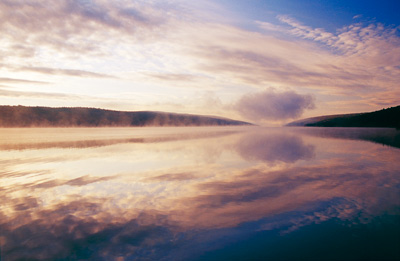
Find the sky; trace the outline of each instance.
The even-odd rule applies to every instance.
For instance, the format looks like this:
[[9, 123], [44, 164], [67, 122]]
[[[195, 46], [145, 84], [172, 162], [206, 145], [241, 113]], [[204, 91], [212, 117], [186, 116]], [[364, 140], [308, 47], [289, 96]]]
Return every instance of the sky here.
[[268, 0], [206, 0], [202, 1], [164, 0], [137, 1], [131, 0], [0, 0], [0, 105], [13, 105], [67, 107], [90, 107], [128, 111], [146, 110], [221, 116], [266, 125], [278, 125], [300, 118], [323, 115], [372, 111], [400, 105], [400, 28], [400, 1]]

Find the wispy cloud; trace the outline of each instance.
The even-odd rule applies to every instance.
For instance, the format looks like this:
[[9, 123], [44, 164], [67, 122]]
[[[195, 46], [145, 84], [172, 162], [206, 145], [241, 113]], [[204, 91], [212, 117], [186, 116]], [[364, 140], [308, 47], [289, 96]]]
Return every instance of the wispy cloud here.
[[145, 73], [145, 75], [155, 79], [167, 81], [178, 82], [182, 81], [185, 82], [189, 82], [197, 78], [196, 76], [188, 74], [179, 74], [173, 73], [167, 74], [169, 73]]
[[289, 25], [294, 29], [289, 30], [293, 34], [307, 39], [311, 39], [317, 41], [326, 42], [324, 43], [331, 44], [336, 38], [336, 36], [331, 33], [325, 31], [324, 29], [320, 28], [313, 28], [309, 26], [304, 25], [300, 23], [294, 19], [290, 18], [289, 16], [279, 15], [278, 18], [280, 21]]
[[[100, 52], [105, 41], [118, 41], [114, 38], [124, 34], [127, 38], [139, 31], [145, 29], [150, 35], [152, 29], [162, 24], [168, 19], [165, 15], [165, 13], [149, 4], [145, 4], [138, 2], [121, 1], [117, 3], [106, 1], [73, 1], [67, 0], [55, 1], [9, 1], [7, 0], [0, 3], [1, 20], [0, 27], [7, 36], [17, 42], [22, 49], [37, 45], [46, 46], [61, 51], [93, 53]], [[145, 36], [141, 31], [141, 37]], [[100, 38], [104, 41], [99, 42]]]
[[127, 59], [132, 61], [132, 55], [137, 55], [138, 52], [127, 46], [154, 42], [162, 37], [164, 26], [173, 14], [173, 9], [167, 4], [124, 1], [113, 2], [100, 0], [86, 1], [75, 1], [69, 0], [51, 1], [47, 0], [43, 1], [32, 0], [26, 1], [7, 1], [0, 1], [0, 28], [2, 35], [0, 42], [0, 47], [3, 51], [0, 61], [7, 65], [5, 69], [9, 71], [32, 72], [44, 74], [80, 77], [103, 77], [112, 78], [111, 74], [115, 74], [115, 69], [111, 64], [116, 64], [115, 60]]
[[0, 77], [0, 84], [4, 83], [8, 84], [7, 83], [26, 84], [48, 84], [49, 82], [40, 81], [36, 81], [23, 79], [10, 78], [6, 78], [2, 77], [1, 79]]
[[24, 67], [19, 67], [14, 69], [15, 71], [28, 72], [34, 72], [43, 74], [54, 75], [62, 75], [80, 77], [86, 77], [105, 78], [111, 78], [115, 77], [110, 75], [98, 73], [83, 70], [71, 69], [50, 68], [46, 67], [22, 66]]
[[83, 99], [83, 97], [77, 95], [71, 94], [60, 93], [42, 92], [22, 91], [18, 91], [2, 89], [0, 87], [0, 96], [7, 97], [21, 97], [40, 98], [61, 99]]
[[172, 173], [168, 174], [164, 174], [157, 176], [151, 177], [144, 180], [148, 181], [182, 181], [194, 179], [198, 178], [195, 173]]
[[[358, 58], [367, 59], [367, 60], [374, 59], [373, 62], [379, 62], [377, 65], [383, 63], [387, 66], [398, 65], [398, 60], [394, 59], [400, 57], [400, 39], [397, 33], [399, 28], [391, 26], [387, 27], [379, 23], [371, 23], [367, 25], [361, 23], [357, 23], [346, 26], [337, 30], [335, 34], [327, 32], [321, 28], [314, 28], [305, 25], [288, 16], [278, 16], [278, 18], [281, 22], [290, 26], [287, 30], [287, 32], [296, 36], [318, 42], [322, 42], [327, 46], [340, 51], [344, 57], [350, 56], [358, 56]], [[354, 16], [357, 18], [360, 16]]]

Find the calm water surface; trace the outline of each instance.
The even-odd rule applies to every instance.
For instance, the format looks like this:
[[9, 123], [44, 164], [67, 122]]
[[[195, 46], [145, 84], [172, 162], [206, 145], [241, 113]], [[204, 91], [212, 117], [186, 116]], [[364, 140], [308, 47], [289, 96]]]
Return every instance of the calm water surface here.
[[101, 260], [400, 260], [400, 133], [394, 129], [288, 128], [230, 127], [202, 128], [116, 128], [0, 129], [0, 232], [1, 260], [74, 260], [78, 259]]

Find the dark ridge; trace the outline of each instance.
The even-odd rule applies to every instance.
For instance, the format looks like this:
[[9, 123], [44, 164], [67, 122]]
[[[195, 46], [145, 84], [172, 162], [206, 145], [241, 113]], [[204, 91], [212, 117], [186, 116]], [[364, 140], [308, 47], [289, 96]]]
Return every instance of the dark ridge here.
[[326, 127], [364, 127], [387, 128], [393, 128], [400, 129], [400, 106], [398, 106], [367, 113], [351, 114], [338, 115], [334, 115], [315, 117], [292, 122], [285, 126], [303, 126]]
[[116, 111], [93, 108], [80, 108], [82, 107], [69, 108], [65, 107], [61, 108], [39, 107], [15, 106], [0, 106], [0, 127], [103, 127], [107, 126], [114, 127], [145, 126], [211, 126], [234, 125], [251, 125], [250, 123], [223, 118], [204, 116], [172, 113], [145, 111], [130, 112]]

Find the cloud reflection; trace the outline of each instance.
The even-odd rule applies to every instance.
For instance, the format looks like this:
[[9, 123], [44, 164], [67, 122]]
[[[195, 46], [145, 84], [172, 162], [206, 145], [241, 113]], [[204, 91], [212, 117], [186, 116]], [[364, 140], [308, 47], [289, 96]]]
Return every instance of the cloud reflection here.
[[257, 132], [251, 132], [244, 136], [237, 144], [237, 150], [242, 157], [247, 160], [257, 160], [274, 163], [275, 162], [279, 162], [292, 163], [302, 159], [311, 159], [314, 155], [314, 151], [315, 149], [313, 145], [304, 144], [301, 137], [283, 133]]
[[[119, 257], [140, 258], [144, 256], [156, 258], [151, 250], [156, 247], [160, 248], [169, 246], [172, 235], [164, 216], [153, 213], [143, 213], [134, 218], [128, 220], [118, 219], [103, 212], [104, 202], [98, 199], [77, 199], [77, 200], [60, 204], [53, 209], [44, 209], [35, 212], [35, 217], [24, 214], [24, 221], [19, 225], [14, 225], [20, 222], [10, 221], [1, 223], [2, 236], [5, 240], [2, 245], [2, 255], [6, 260], [27, 259], [44, 259], [48, 260], [61, 259], [86, 259], [101, 260]], [[23, 204], [27, 204], [33, 200], [26, 197]], [[20, 212], [26, 209], [21, 208]]]
[[[184, 260], [193, 259], [212, 249], [221, 248], [248, 235], [265, 231], [272, 231], [277, 234], [288, 235], [303, 228], [338, 220], [345, 222], [350, 227], [354, 224], [366, 224], [383, 213], [398, 213], [400, 154], [398, 150], [369, 143], [338, 138], [332, 139], [304, 135], [292, 129], [277, 129], [261, 128], [257, 131], [253, 128], [247, 132], [213, 135], [199, 139], [174, 139], [167, 142], [132, 143], [100, 149], [107, 153], [101, 154], [98, 147], [45, 149], [38, 148], [32, 152], [23, 150], [12, 150], [0, 151], [4, 157], [5, 175], [1, 176], [0, 201], [5, 203], [0, 210], [0, 237], [2, 256], [5, 260], [26, 259], [89, 259], [104, 260], [121, 258], [137, 260]], [[48, 150], [52, 153], [49, 161], [33, 159], [29, 162], [31, 153], [41, 153], [43, 158]], [[219, 149], [218, 156], [211, 161], [201, 155], [203, 151], [211, 153]], [[100, 169], [106, 169], [100, 175], [92, 164], [102, 164]], [[76, 172], [66, 172], [66, 166], [76, 167]], [[62, 155], [67, 157], [74, 155], [67, 166]], [[20, 164], [7, 158], [25, 158]], [[122, 165], [131, 172], [121, 174]], [[88, 168], [93, 175], [86, 175]], [[139, 169], [144, 165], [151, 167]]]
[[[392, 209], [396, 207], [396, 200], [391, 200], [398, 191], [394, 187], [385, 189], [384, 186], [393, 186], [386, 182], [390, 180], [398, 185], [400, 181], [393, 168], [383, 171], [378, 168], [369, 170], [362, 164], [356, 163], [350, 166], [341, 166], [341, 163], [333, 163], [325, 166], [300, 167], [279, 171], [269, 171], [261, 169], [246, 170], [231, 179], [217, 182], [213, 181], [199, 184], [198, 188], [201, 194], [193, 197], [182, 199], [184, 205], [190, 208], [190, 212], [185, 212], [189, 217], [186, 221], [190, 227], [193, 223], [199, 226], [219, 228], [229, 226], [235, 227], [239, 224], [294, 211], [299, 211], [290, 219], [294, 221], [302, 217], [302, 213], [314, 208], [317, 203], [326, 201], [328, 208], [330, 200], [335, 200], [339, 197], [346, 199], [335, 207], [336, 211], [311, 213], [311, 220], [327, 220], [332, 218], [357, 219], [361, 208], [364, 214], [373, 216], [385, 209]], [[385, 204], [385, 208], [379, 208], [379, 204]], [[377, 188], [375, 184], [385, 184]], [[348, 205], [349, 200], [354, 203]]]
[[[141, 132], [138, 128], [134, 134], [130, 131], [134, 128], [127, 127], [119, 129], [115, 131], [115, 127], [109, 130], [116, 133], [115, 138], [101, 136], [108, 130], [105, 127], [97, 129], [85, 129], [93, 132], [87, 137], [83, 137], [72, 132], [67, 134], [65, 130], [59, 133], [51, 133], [51, 137], [45, 137], [41, 135], [33, 140], [21, 140], [0, 142], [0, 150], [16, 150], [62, 148], [82, 148], [101, 147], [119, 144], [136, 143], [156, 143], [215, 137], [221, 137], [243, 131], [239, 128], [224, 128], [216, 129], [204, 127], [199, 131], [194, 132], [189, 128], [181, 129], [170, 127], [167, 132], [159, 133], [159, 130], [149, 128]], [[14, 138], [29, 133], [38, 135], [42, 132], [52, 132], [51, 128], [21, 128]], [[5, 137], [11, 137], [13, 133], [16, 129], [3, 129], [0, 132]], [[141, 133], [140, 137], [135, 133]]]

